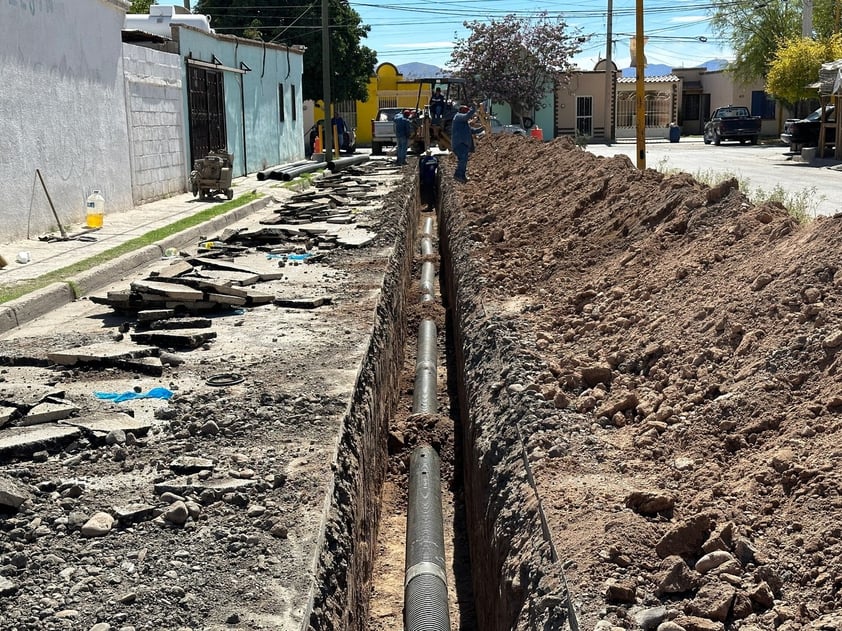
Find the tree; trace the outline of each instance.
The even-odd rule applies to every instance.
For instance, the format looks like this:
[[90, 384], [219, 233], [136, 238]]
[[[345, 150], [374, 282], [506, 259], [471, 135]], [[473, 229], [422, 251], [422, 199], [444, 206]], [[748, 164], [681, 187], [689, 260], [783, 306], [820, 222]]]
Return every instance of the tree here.
[[[199, 0], [194, 11], [211, 16], [211, 25], [217, 32], [237, 35], [241, 37], [269, 42], [305, 46], [303, 84], [303, 98], [317, 100], [323, 99], [322, 60], [322, 22], [320, 2], [303, 3], [295, 0]], [[376, 62], [376, 52], [360, 43], [367, 35], [371, 28], [361, 23], [361, 17], [344, 0], [329, 0], [332, 83], [331, 94], [333, 100], [366, 100], [368, 95], [368, 83]]]
[[808, 84], [816, 82], [819, 77], [819, 71], [822, 63], [842, 58], [842, 36], [837, 35], [817, 40], [808, 38], [796, 37], [782, 44], [777, 50], [771, 63], [766, 82], [767, 91], [780, 101], [792, 108], [804, 99], [816, 96], [816, 88], [806, 88]]
[[[713, 0], [711, 25], [715, 33], [729, 42], [735, 54], [735, 59], [728, 67], [738, 81], [747, 84], [767, 76], [771, 62], [777, 50], [782, 44], [800, 36], [802, 31], [802, 2], [787, 0]], [[837, 0], [814, 0], [813, 30], [818, 37], [829, 37], [834, 31]]]
[[568, 34], [566, 24], [561, 18], [553, 19], [542, 11], [534, 20], [523, 20], [512, 14], [500, 20], [464, 22], [464, 26], [471, 32], [467, 38], [456, 41], [451, 56], [451, 63], [465, 80], [468, 92], [476, 98], [509, 103], [515, 120], [522, 121], [524, 117], [541, 108], [548, 88], [555, 83], [568, 83], [572, 69], [571, 58], [580, 51], [581, 37]]
[[154, 0], [132, 0], [132, 3], [128, 13], [133, 14], [149, 14], [149, 10], [150, 6], [154, 3]]

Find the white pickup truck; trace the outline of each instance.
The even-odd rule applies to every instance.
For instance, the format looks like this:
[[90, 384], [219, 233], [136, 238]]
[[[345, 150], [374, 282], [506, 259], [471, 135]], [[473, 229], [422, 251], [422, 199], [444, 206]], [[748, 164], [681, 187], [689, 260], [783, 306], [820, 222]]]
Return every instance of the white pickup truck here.
[[382, 153], [383, 146], [388, 145], [396, 145], [396, 137], [394, 127], [394, 118], [397, 113], [402, 112], [404, 108], [381, 108], [378, 112], [376, 118], [371, 121], [372, 140], [371, 149], [372, 155], [378, 155]]

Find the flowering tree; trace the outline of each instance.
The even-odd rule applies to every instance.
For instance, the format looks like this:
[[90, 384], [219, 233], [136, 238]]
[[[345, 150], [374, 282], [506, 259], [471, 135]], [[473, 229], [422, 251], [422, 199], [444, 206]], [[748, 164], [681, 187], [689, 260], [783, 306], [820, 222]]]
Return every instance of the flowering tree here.
[[782, 43], [774, 54], [767, 77], [766, 88], [774, 97], [790, 107], [794, 107], [802, 100], [817, 96], [817, 89], [807, 88], [808, 84], [818, 81], [820, 68], [823, 63], [842, 58], [842, 36], [834, 35], [828, 38], [815, 39], [796, 37]]
[[568, 33], [567, 25], [561, 18], [551, 19], [546, 12], [540, 12], [535, 19], [523, 19], [511, 14], [499, 20], [465, 22], [464, 26], [471, 32], [466, 39], [457, 40], [452, 51], [450, 63], [466, 81], [468, 93], [477, 98], [509, 103], [515, 119], [520, 121], [542, 106], [548, 88], [552, 88], [554, 83], [568, 83], [572, 69], [571, 58], [579, 52], [583, 38]]

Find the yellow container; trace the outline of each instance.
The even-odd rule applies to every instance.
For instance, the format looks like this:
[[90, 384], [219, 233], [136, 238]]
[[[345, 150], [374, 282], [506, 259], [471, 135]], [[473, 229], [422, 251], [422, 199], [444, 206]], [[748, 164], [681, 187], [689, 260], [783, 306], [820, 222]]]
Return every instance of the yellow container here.
[[92, 194], [86, 199], [86, 227], [92, 229], [103, 227], [104, 217], [104, 209], [105, 201], [99, 190], [94, 190]]

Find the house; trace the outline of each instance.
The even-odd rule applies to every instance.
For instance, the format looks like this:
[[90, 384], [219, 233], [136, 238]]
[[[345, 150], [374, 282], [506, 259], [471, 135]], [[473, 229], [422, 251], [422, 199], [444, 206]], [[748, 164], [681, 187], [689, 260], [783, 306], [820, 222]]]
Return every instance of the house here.
[[304, 157], [301, 85], [304, 49], [215, 34], [205, 22], [176, 17], [176, 7], [154, 16], [156, 29], [124, 28], [129, 0], [75, 0], [71, 2], [36, 2], [9, 0], [0, 3], [0, 80], [5, 88], [0, 94], [0, 176], [4, 182], [4, 203], [0, 208], [0, 239], [7, 240], [58, 230], [47, 192], [61, 224], [79, 223], [85, 218], [85, 198], [96, 188], [106, 199], [106, 215], [186, 190], [193, 160], [221, 147], [233, 154], [235, 177]]

